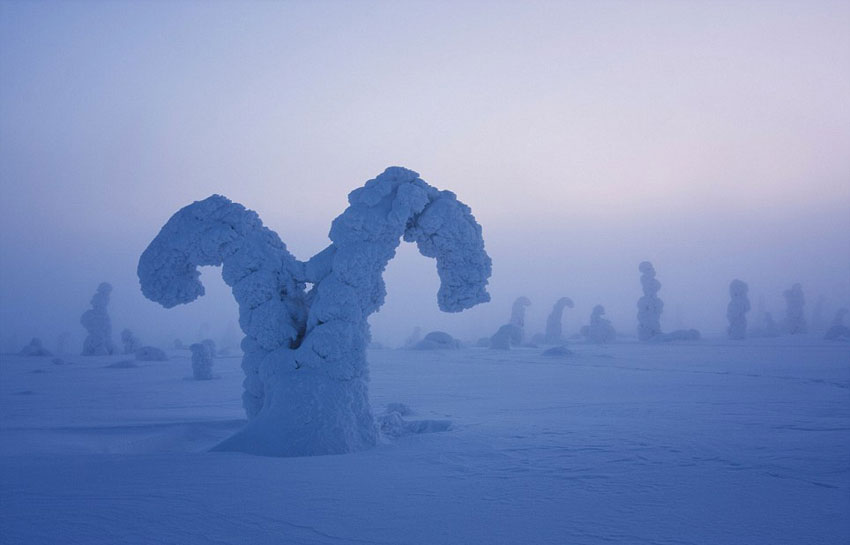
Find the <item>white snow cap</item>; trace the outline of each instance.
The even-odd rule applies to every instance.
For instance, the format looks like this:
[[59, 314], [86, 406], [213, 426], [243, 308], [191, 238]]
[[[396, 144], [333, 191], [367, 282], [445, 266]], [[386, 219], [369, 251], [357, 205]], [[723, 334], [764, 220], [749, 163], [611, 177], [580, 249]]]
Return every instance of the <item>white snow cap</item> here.
[[[294, 258], [277, 235], [263, 225], [256, 213], [217, 194], [188, 206], [174, 214], [140, 257], [138, 271], [143, 295], [167, 307], [190, 302], [204, 293], [197, 266], [222, 264], [222, 274], [239, 305], [245, 377], [243, 403], [249, 418], [248, 426], [216, 448], [279, 456], [342, 453], [373, 446], [378, 436], [368, 402], [366, 348], [370, 338], [367, 317], [382, 305], [386, 293], [381, 275], [402, 239], [416, 243], [422, 255], [435, 258], [441, 283], [436, 300], [443, 311], [456, 312], [490, 300], [486, 288], [492, 265], [484, 247], [481, 230], [469, 208], [448, 191], [441, 191], [425, 183], [416, 172], [400, 167], [391, 167], [348, 195], [349, 207], [333, 221], [329, 235], [332, 243], [305, 263]], [[314, 285], [306, 292], [306, 282]]]

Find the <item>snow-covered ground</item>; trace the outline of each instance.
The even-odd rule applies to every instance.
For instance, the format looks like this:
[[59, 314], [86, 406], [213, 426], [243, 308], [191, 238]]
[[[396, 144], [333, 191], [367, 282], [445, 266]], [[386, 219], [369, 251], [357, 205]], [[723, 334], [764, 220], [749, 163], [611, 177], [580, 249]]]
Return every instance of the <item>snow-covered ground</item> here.
[[552, 359], [541, 356], [542, 349], [429, 351], [373, 350], [370, 354], [372, 408], [379, 414], [388, 403], [403, 402], [415, 412], [408, 419], [450, 420], [450, 430], [386, 439], [375, 449], [348, 455], [299, 458], [273, 458], [205, 451], [242, 425], [240, 358], [217, 358], [212, 381], [193, 381], [189, 352], [172, 352], [170, 362], [136, 362], [138, 367], [106, 367], [128, 357], [66, 357], [63, 366], [41, 357], [0, 356], [0, 541], [4, 543], [85, 544], [198, 543], [271, 544], [535, 544], [845, 544], [850, 542], [850, 345], [797, 336], [793, 338], [665, 344], [572, 345], [573, 357]]

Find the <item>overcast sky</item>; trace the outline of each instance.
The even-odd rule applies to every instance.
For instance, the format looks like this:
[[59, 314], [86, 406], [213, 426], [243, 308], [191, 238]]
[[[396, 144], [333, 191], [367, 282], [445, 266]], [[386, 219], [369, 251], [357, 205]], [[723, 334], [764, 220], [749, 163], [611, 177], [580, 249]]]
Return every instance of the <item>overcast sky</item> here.
[[72, 2], [3, 2], [0, 10], [0, 350], [39, 334], [50, 347], [62, 330], [82, 338], [79, 318], [100, 280], [114, 283], [112, 309], [114, 333], [129, 326], [150, 342], [193, 337], [205, 320], [215, 336], [236, 320], [236, 307], [217, 270], [203, 271], [210, 295], [184, 308], [164, 310], [140, 296], [135, 270], [139, 254], [176, 209], [217, 192], [256, 210], [300, 260], [325, 247], [330, 221], [346, 207], [346, 194], [390, 165], [407, 166], [438, 188], [452, 190], [474, 210], [493, 261], [492, 303], [455, 316], [436, 310], [436, 266], [407, 245], [387, 269], [388, 303], [371, 321], [376, 339], [397, 345], [412, 328], [443, 329], [467, 340], [491, 334], [508, 316], [513, 298], [528, 295], [530, 332], [540, 330], [555, 299], [569, 295], [577, 305], [566, 313], [567, 333], [575, 333], [596, 303], [605, 305], [618, 331], [634, 335], [640, 260], [653, 260], [661, 282], [665, 329], [684, 326], [719, 335], [724, 325], [729, 281], [736, 277], [749, 282], [754, 308], [761, 296], [767, 309], [782, 317], [782, 290], [801, 281], [811, 310], [820, 295], [829, 311], [850, 303], [850, 12], [848, 2], [276, 2]]

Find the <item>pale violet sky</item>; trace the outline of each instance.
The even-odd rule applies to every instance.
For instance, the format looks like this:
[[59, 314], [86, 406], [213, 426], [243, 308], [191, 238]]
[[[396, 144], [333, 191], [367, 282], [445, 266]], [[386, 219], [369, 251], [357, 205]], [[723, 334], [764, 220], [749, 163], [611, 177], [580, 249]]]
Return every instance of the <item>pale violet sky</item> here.
[[664, 327], [696, 326], [710, 333], [723, 329], [728, 282], [736, 276], [749, 282], [754, 305], [760, 294], [775, 313], [781, 313], [781, 290], [800, 281], [811, 305], [823, 294], [829, 309], [850, 304], [850, 4], [844, 2], [5, 2], [0, 10], [0, 351], [14, 334], [19, 344], [38, 334], [50, 345], [61, 330], [82, 335], [78, 319], [99, 281], [114, 282], [113, 327], [136, 329], [153, 342], [176, 334], [190, 338], [204, 319], [220, 330], [236, 319], [235, 306], [216, 273], [207, 275], [211, 295], [189, 307], [166, 311], [141, 298], [135, 277], [137, 257], [172, 212], [194, 200], [219, 192], [256, 210], [302, 260], [324, 247], [330, 221], [345, 208], [347, 193], [392, 164], [415, 169], [432, 185], [454, 191], [474, 209], [494, 261], [493, 303], [453, 317], [436, 310], [434, 265], [405, 247], [387, 271], [388, 303], [372, 320], [376, 339], [397, 344], [415, 324], [471, 338], [488, 334], [506, 318], [512, 298], [525, 294], [533, 300], [528, 322], [540, 330], [553, 301], [566, 294], [577, 302], [567, 316], [567, 329], [576, 330], [596, 303], [604, 304], [619, 331], [633, 335], [639, 260], [653, 260], [663, 285]]

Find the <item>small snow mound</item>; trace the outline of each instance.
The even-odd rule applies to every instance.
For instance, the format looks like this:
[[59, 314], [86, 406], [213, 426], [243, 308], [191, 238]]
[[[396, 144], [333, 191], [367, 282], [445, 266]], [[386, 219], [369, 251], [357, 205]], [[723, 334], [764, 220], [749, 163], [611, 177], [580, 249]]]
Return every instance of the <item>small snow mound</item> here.
[[423, 420], [407, 421], [398, 412], [394, 412], [377, 416], [380, 431], [383, 436], [395, 439], [408, 435], [447, 431], [451, 426], [451, 422], [447, 420]]
[[116, 362], [105, 366], [105, 368], [119, 369], [134, 368], [140, 367], [136, 363], [130, 360], [124, 360], [122, 361]]
[[163, 350], [152, 346], [145, 346], [138, 349], [135, 353], [136, 360], [141, 361], [166, 361], [168, 358]]
[[565, 346], [557, 346], [548, 349], [542, 352], [542, 355], [548, 357], [570, 357], [574, 353]]
[[65, 361], [61, 358], [56, 357], [58, 358], [52, 358], [52, 363], [55, 365], [64, 365], [65, 363]]
[[452, 349], [458, 349], [461, 345], [460, 341], [454, 338], [446, 332], [438, 331], [434, 331], [427, 334], [422, 341], [418, 342], [413, 348], [417, 350], [429, 350]]

